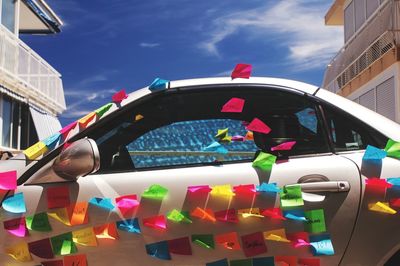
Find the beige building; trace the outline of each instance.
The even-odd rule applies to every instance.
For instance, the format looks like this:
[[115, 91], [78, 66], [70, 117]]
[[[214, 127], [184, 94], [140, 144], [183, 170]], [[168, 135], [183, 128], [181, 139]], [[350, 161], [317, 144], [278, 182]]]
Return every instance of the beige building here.
[[328, 65], [325, 72], [323, 83], [323, 87], [331, 91], [344, 96], [385, 116], [400, 123], [400, 55], [399, 51], [400, 43], [400, 0], [335, 0], [325, 16], [325, 23], [329, 26], [339, 26], [344, 27], [344, 45]]
[[22, 150], [39, 140], [45, 138], [61, 128], [57, 116], [66, 109], [61, 75], [46, 61], [19, 38], [20, 34], [54, 34], [60, 32], [62, 22], [44, 0], [0, 0], [0, 150]]

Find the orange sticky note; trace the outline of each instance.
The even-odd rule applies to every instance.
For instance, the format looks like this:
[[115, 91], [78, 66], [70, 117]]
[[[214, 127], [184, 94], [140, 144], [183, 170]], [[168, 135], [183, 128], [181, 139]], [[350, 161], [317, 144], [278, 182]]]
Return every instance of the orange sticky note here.
[[73, 242], [80, 245], [85, 246], [97, 246], [97, 243], [96, 236], [92, 227], [87, 227], [89, 228], [86, 228], [74, 231], [72, 233]]
[[90, 113], [85, 116], [81, 118], [77, 121], [80, 127], [86, 128], [89, 123], [96, 117], [96, 112], [92, 112]]
[[9, 247], [5, 250], [7, 254], [14, 258], [16, 260], [20, 262], [27, 262], [32, 261], [32, 258], [30, 253], [29, 250], [28, 244], [25, 242], [21, 242], [17, 244]]
[[69, 214], [70, 219], [70, 223], [72, 226], [77, 225], [85, 224], [88, 223], [88, 217], [87, 213], [88, 207], [88, 202], [78, 202], [74, 204], [73, 204], [66, 208]]
[[253, 132], [249, 131], [248, 131], [245, 136], [246, 141], [247, 140], [254, 141], [254, 137]]
[[135, 117], [135, 122], [140, 120], [144, 118], [144, 116], [140, 114], [137, 114]]
[[97, 238], [102, 239], [110, 239], [114, 240], [118, 239], [118, 235], [116, 225], [115, 223], [109, 223], [107, 224], [102, 225], [94, 227], [93, 228], [94, 232]]
[[64, 260], [64, 266], [87, 266], [87, 259], [85, 254], [79, 254], [75, 255], [65, 256], [63, 260]]
[[208, 209], [203, 209], [199, 207], [195, 207], [197, 208], [191, 212], [191, 216], [199, 218], [204, 220], [208, 220], [214, 222], [216, 221], [216, 219], [212, 210], [207, 208]]
[[236, 232], [229, 232], [231, 233], [220, 234], [215, 236], [215, 242], [221, 245], [225, 248], [231, 250], [240, 250], [241, 248], [238, 238], [238, 236]]

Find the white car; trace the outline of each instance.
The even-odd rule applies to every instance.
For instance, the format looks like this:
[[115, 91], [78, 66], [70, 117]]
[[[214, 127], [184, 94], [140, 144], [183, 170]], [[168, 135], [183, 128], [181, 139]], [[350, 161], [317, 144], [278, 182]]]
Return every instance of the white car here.
[[[362, 160], [368, 145], [378, 148], [378, 158], [389, 140], [400, 141], [400, 125], [347, 99], [320, 88], [291, 80], [252, 77], [248, 79], [212, 78], [164, 82], [165, 88], [146, 88], [132, 92], [126, 98], [122, 92], [111, 103], [81, 119], [58, 134], [38, 144], [12, 159], [0, 163], [0, 175], [10, 177], [14, 173], [18, 181], [17, 188], [1, 194], [2, 204], [0, 215], [3, 225], [0, 230], [1, 244], [0, 265], [96, 265], [274, 265], [312, 265], [400, 265], [400, 213], [395, 214], [400, 193], [393, 178], [400, 176], [400, 160], [387, 156], [373, 160]], [[374, 187], [369, 191], [365, 189], [367, 178], [379, 178]], [[267, 164], [251, 163], [258, 160]], [[300, 188], [300, 198], [295, 197]]]

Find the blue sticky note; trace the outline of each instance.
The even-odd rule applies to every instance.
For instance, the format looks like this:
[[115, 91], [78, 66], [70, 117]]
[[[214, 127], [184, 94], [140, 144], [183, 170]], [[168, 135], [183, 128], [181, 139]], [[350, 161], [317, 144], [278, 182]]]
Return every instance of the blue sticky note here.
[[42, 141], [44, 142], [47, 147], [51, 149], [55, 147], [61, 139], [62, 134], [58, 132], [53, 135], [49, 137]]
[[384, 159], [387, 155], [387, 152], [385, 151], [370, 145], [368, 145], [364, 154], [363, 159], [364, 160], [380, 160]]
[[206, 266], [229, 266], [228, 261], [226, 258], [224, 259], [222, 259], [217, 261], [206, 263]]
[[89, 203], [98, 207], [111, 211], [114, 209], [114, 205], [112, 203], [110, 198], [102, 198], [94, 197], [89, 200]]
[[271, 183], [269, 184], [264, 182], [260, 185], [257, 185], [256, 187], [256, 191], [261, 192], [267, 192], [278, 193], [282, 191], [277, 185], [277, 183]]
[[334, 250], [332, 242], [330, 238], [329, 234], [321, 234], [323, 235], [318, 235], [310, 236], [310, 241], [312, 252], [314, 256], [325, 255], [334, 255]]
[[387, 182], [393, 185], [394, 186], [400, 186], [400, 177], [395, 177], [393, 178], [387, 178]]
[[171, 257], [169, 252], [168, 243], [167, 241], [162, 241], [154, 243], [150, 244], [145, 245], [147, 254], [153, 257], [158, 258], [164, 260], [171, 260]]
[[24, 199], [24, 196], [22, 192], [18, 193], [17, 193], [5, 199], [2, 204], [3, 209], [9, 212], [14, 213], [25, 213], [26, 211], [26, 207]]
[[121, 221], [117, 221], [116, 224], [118, 229], [132, 233], [136, 233], [140, 235], [141, 231], [139, 224], [138, 218], [133, 218], [135, 219], [129, 219]]
[[169, 84], [169, 80], [165, 80], [160, 78], [157, 78], [150, 84], [149, 89], [149, 90], [153, 91], [166, 89], [167, 87], [168, 82]]
[[284, 217], [288, 219], [299, 221], [307, 221], [307, 219], [305, 217], [304, 211], [302, 210], [287, 210], [289, 211], [284, 211]]
[[212, 143], [208, 146], [204, 148], [203, 147], [203, 151], [210, 151], [219, 153], [223, 154], [227, 154], [228, 152], [228, 150], [223, 146], [219, 143], [218, 142], [214, 142]]
[[274, 257], [261, 257], [259, 258], [253, 258], [252, 263], [253, 266], [275, 266]]

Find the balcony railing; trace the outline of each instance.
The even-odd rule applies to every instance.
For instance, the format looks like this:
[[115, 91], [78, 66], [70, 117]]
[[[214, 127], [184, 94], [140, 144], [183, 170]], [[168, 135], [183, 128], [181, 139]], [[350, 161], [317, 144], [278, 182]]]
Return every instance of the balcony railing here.
[[7, 88], [10, 89], [25, 97], [31, 102], [55, 115], [60, 113], [66, 109], [65, 101], [61, 76], [57, 71], [27, 45], [16, 36], [5, 28], [4, 26], [0, 25], [0, 79], [11, 87]]
[[323, 87], [335, 93], [342, 88], [358, 75], [386, 53], [395, 48], [397, 41], [400, 40], [398, 31], [400, 25], [399, 20], [400, 5], [399, 1], [391, 0], [381, 6], [376, 12], [341, 49], [328, 65], [324, 75]]

